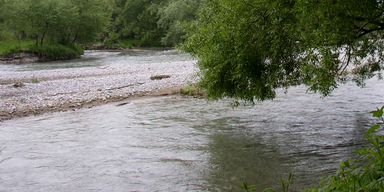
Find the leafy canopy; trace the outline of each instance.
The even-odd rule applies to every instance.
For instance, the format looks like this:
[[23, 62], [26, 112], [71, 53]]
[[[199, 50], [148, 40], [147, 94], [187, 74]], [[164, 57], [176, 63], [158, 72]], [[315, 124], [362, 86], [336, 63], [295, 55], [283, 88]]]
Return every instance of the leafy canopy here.
[[[303, 84], [307, 85], [310, 91], [319, 92], [325, 96], [329, 94], [342, 83], [351, 80], [363, 87], [364, 80], [373, 76], [383, 69], [383, 52], [384, 6], [382, 1], [372, 0], [318, 0], [314, 1], [302, 0], [205, 0], [199, 12], [199, 16], [189, 27], [185, 37], [186, 42], [181, 45], [181, 49], [188, 52], [199, 59], [198, 63], [200, 80], [198, 86], [206, 90], [207, 97], [214, 100], [226, 97], [248, 101], [272, 99], [276, 96], [275, 89], [282, 88]], [[346, 76], [347, 72], [353, 72], [353, 76]]]
[[157, 7], [157, 15], [159, 16], [159, 20], [157, 22], [159, 28], [164, 29], [165, 33], [160, 42], [164, 45], [173, 45], [182, 42], [182, 36], [185, 35], [184, 25], [193, 21], [196, 19], [196, 13], [200, 5], [200, 0], [170, 0], [162, 5]]
[[161, 39], [161, 43], [164, 45], [172, 45], [181, 42], [181, 36], [185, 35], [183, 22], [190, 22], [195, 19], [197, 10], [200, 4], [200, 0], [126, 0], [124, 3], [124, 7], [120, 14], [124, 24], [122, 29], [116, 27], [116, 31], [123, 37], [142, 39], [143, 41], [150, 40]]
[[37, 45], [43, 45], [45, 38], [62, 44], [87, 43], [97, 39], [102, 34], [109, 22], [109, 13], [104, 9], [103, 0], [86, 0], [82, 1], [68, 0], [7, 0], [0, 8], [0, 10], [8, 31], [12, 31], [18, 40], [28, 38], [35, 39]]

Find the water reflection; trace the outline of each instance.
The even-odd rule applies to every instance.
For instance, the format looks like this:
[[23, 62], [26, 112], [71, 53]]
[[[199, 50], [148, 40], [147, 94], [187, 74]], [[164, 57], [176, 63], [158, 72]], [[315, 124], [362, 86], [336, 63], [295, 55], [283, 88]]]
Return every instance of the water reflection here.
[[273, 145], [265, 145], [261, 143], [261, 136], [252, 136], [250, 137], [238, 130], [234, 132], [212, 134], [209, 137], [209, 152], [210, 150], [209, 168], [210, 172], [206, 175], [210, 185], [208, 189], [215, 191], [245, 191], [238, 187], [243, 181], [247, 180], [251, 184], [257, 184], [258, 186], [257, 191], [270, 187], [279, 188], [279, 178], [284, 177], [292, 170], [291, 166], [285, 165], [283, 156], [279, 154]]

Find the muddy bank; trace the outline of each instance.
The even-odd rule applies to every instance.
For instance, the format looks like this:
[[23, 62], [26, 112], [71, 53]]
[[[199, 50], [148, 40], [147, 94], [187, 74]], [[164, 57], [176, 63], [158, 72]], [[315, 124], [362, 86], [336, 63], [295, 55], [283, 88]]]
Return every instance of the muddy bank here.
[[39, 57], [36, 53], [30, 52], [25, 51], [25, 52], [14, 53], [10, 53], [2, 55], [0, 55], [0, 63], [5, 64], [23, 64], [27, 63], [40, 62]]

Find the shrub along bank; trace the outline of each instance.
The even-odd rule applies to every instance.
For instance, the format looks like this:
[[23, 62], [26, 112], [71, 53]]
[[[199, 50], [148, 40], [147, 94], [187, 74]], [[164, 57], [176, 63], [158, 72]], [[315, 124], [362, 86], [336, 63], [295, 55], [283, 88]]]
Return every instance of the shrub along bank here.
[[[79, 58], [84, 52], [83, 48], [76, 44], [72, 44], [64, 45], [52, 42], [51, 43], [47, 43], [43, 45], [35, 45], [33, 41], [31, 40], [18, 41], [12, 40], [14, 41], [4, 41], [0, 42], [0, 61], [8, 63], [16, 62], [23, 57], [32, 57], [37, 58], [37, 61], [43, 61], [62, 60]], [[26, 54], [20, 54], [24, 52]], [[29, 61], [35, 61], [34, 59]]]
[[39, 60], [40, 61], [62, 60], [73, 59], [78, 58], [84, 53], [83, 48], [78, 45], [74, 44], [67, 45], [55, 44], [50, 44], [46, 45], [40, 46], [35, 46], [31, 47], [31, 49], [34, 53], [38, 54]]
[[[144, 41], [137, 39], [117, 39], [113, 42], [107, 41], [100, 43], [84, 45], [72, 44], [61, 44], [54, 42], [47, 42], [42, 45], [38, 44], [38, 45], [32, 40], [25, 39], [20, 41], [16, 40], [0, 41], [0, 62], [5, 63], [17, 63], [34, 62], [38, 61], [40, 62], [58, 60], [62, 60], [75, 59], [80, 57], [84, 53], [84, 49], [89, 50], [119, 49], [126, 49], [136, 47], [165, 47], [158, 42], [160, 41]], [[36, 59], [27, 59], [25, 60], [26, 57], [34, 58]], [[24, 61], [19, 60], [24, 58]]]

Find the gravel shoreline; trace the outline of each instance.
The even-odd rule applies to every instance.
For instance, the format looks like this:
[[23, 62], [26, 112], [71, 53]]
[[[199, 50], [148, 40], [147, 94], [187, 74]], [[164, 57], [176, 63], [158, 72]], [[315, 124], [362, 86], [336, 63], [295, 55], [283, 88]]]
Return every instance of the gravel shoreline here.
[[[111, 66], [49, 70], [21, 72], [9, 72], [0, 74], [0, 121], [20, 117], [39, 114], [47, 112], [51, 112], [73, 110], [85, 107], [91, 107], [110, 102], [121, 101], [128, 98], [135, 98], [145, 96], [155, 96], [171, 94], [173, 90], [177, 90], [192, 83], [192, 77], [196, 70], [195, 66], [196, 60], [191, 61], [183, 61], [119, 66]], [[150, 77], [157, 75], [168, 75], [171, 77], [158, 80], [151, 80]], [[16, 83], [23, 83], [22, 87], [14, 87]]]

